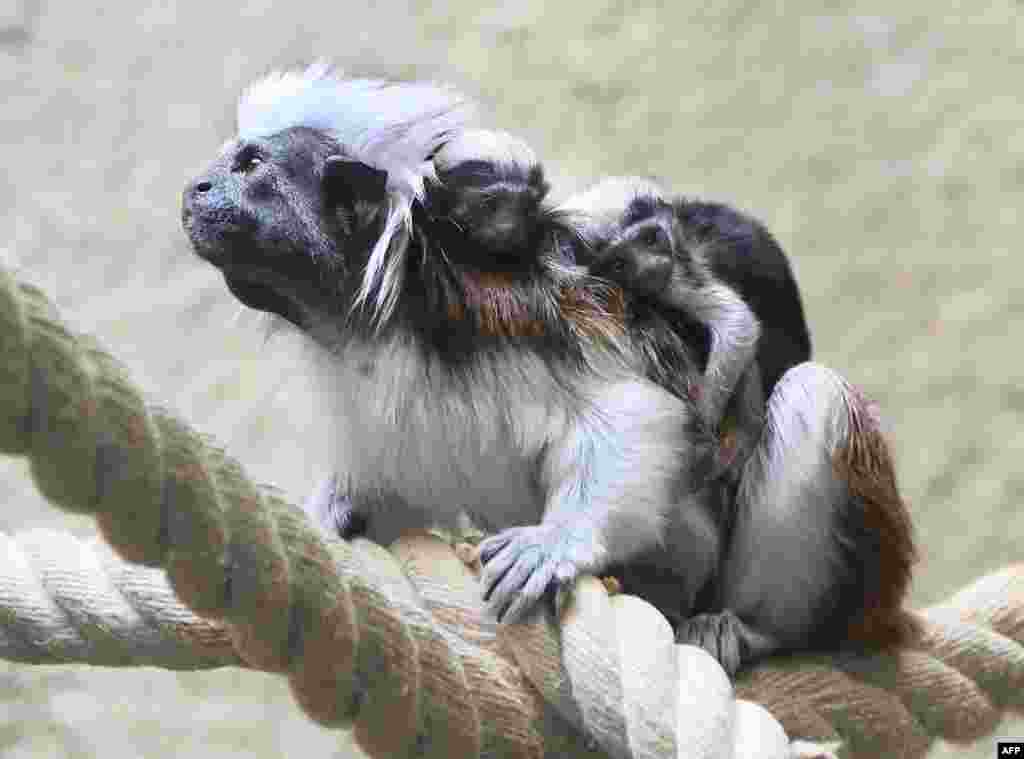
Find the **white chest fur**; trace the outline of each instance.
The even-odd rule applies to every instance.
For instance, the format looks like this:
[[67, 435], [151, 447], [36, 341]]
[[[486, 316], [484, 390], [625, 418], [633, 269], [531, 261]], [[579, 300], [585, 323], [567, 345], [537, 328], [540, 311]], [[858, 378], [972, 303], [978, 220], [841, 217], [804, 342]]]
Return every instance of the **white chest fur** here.
[[[412, 521], [449, 522], [462, 509], [485, 515], [491, 527], [536, 523], [543, 513], [544, 497], [537, 484], [537, 461], [542, 450], [566, 428], [567, 403], [548, 367], [529, 353], [517, 355], [514, 362], [481, 360], [463, 373], [449, 371], [425, 358], [416, 347], [394, 342], [371, 348], [347, 348], [343, 361], [335, 361], [327, 381], [336, 431], [338, 471], [349, 478], [352, 493], [380, 497], [371, 519], [378, 522], [373, 532], [393, 533]], [[379, 523], [388, 509], [401, 524], [391, 529]]]

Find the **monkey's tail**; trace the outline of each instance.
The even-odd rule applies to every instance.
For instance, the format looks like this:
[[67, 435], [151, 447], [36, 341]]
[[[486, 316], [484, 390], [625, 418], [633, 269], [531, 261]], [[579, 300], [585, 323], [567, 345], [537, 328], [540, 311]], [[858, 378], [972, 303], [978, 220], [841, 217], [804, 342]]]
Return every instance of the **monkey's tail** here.
[[852, 642], [881, 647], [899, 646], [920, 632], [919, 623], [903, 606], [911, 578], [911, 570], [918, 557], [910, 513], [899, 492], [893, 459], [882, 431], [876, 405], [868, 400], [853, 385], [847, 385], [846, 395], [849, 424], [846, 444], [835, 450], [832, 461], [837, 476], [846, 483], [854, 506], [849, 516], [857, 522], [852, 532], [861, 534], [855, 558], [862, 592], [861, 612], [849, 623], [846, 636]]

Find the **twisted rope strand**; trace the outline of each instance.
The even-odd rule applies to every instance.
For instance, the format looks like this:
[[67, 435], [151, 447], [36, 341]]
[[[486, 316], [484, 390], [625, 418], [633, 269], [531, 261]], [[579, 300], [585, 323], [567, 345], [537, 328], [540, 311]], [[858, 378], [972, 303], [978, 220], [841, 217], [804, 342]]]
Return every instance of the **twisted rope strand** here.
[[[748, 701], [737, 701], [737, 720], [733, 725], [739, 741], [756, 734], [763, 750], [763, 734], [743, 730], [740, 714], [758, 703], [767, 706], [794, 736], [823, 741], [845, 740], [848, 756], [922, 757], [936, 738], [965, 743], [989, 734], [1005, 709], [1020, 711], [1024, 704], [1024, 646], [988, 628], [964, 621], [985, 605], [1012, 627], [1018, 622], [1006, 612], [1024, 585], [1024, 565], [983, 577], [949, 601], [920, 613], [923, 632], [918, 647], [887, 654], [832, 657], [779, 657], [751, 672], [736, 688]], [[42, 664], [78, 662], [109, 666], [157, 666], [179, 670], [248, 665], [236, 656], [228, 626], [198, 617], [176, 599], [162, 571], [127, 564], [97, 538], [82, 540], [54, 530], [31, 530], [0, 538], [0, 658]], [[465, 715], [464, 735], [482, 720], [467, 694], [490, 686], [491, 705], [483, 713], [512, 711], [521, 715], [481, 729], [497, 732], [532, 718], [529, 706], [516, 698], [526, 678], [552, 679], [549, 668], [544, 637], [505, 639], [478, 615], [469, 614], [479, 644], [492, 649], [513, 648], [512, 658], [526, 663], [518, 669], [505, 659], [495, 685], [486, 672], [463, 669], [466, 684], [451, 661], [434, 655], [424, 661], [424, 671], [438, 683], [429, 687], [429, 699], [462, 699], [425, 720], [422, 741], [437, 745], [437, 755], [460, 755], [465, 743], [441, 744], [435, 720], [451, 714]], [[363, 540], [353, 548], [370, 554], [365, 561], [390, 582], [401, 583], [400, 564], [414, 578], [423, 567], [433, 567], [434, 604], [442, 603], [436, 589], [449, 587], [449, 610], [479, 607], [471, 574], [446, 544], [431, 536], [420, 535], [401, 540], [390, 554]], [[671, 637], [666, 621], [649, 605], [629, 595], [607, 599], [600, 584], [585, 582], [584, 595], [592, 597], [602, 614], [615, 613], [620, 646], [647, 651], [649, 666], [629, 670], [637, 689], [686, 687], [686, 672], [674, 679], [659, 667]], [[696, 705], [679, 707], [689, 734], [678, 741], [696, 756], [717, 755], [704, 747], [729, 741], [713, 727], [717, 711], [701, 708], [709, 687], [706, 678], [702, 688], [687, 691]], [[352, 645], [329, 645], [319, 656], [306, 649], [312, 665], [307, 674], [328, 672]], [[646, 734], [651, 755], [666, 756], [652, 730]], [[546, 751], [553, 752], [554, 735], [545, 736]], [[333, 675], [321, 679], [329, 691], [334, 687]], [[375, 740], [368, 721], [366, 742]]]
[[401, 539], [389, 552], [365, 540], [325, 542], [295, 507], [247, 479], [238, 462], [167, 412], [147, 406], [120, 366], [94, 343], [63, 328], [43, 293], [0, 270], [0, 451], [28, 456], [40, 492], [63, 509], [92, 514], [121, 560], [99, 543], [45, 530], [0, 537], [0, 656], [18, 661], [160, 666], [185, 669], [236, 665], [286, 673], [296, 699], [311, 718], [331, 727], [354, 723], [358, 743], [373, 756], [672, 756], [705, 757], [826, 756], [819, 744], [787, 743], [778, 723], [794, 738], [844, 744], [844, 756], [922, 757], [936, 737], [969, 742], [991, 731], [1002, 711], [1024, 708], [1024, 564], [984, 577], [946, 602], [919, 613], [922, 631], [912, 645], [894, 652], [857, 655], [776, 657], [746, 675], [733, 688], [710, 657], [695, 648], [674, 645], [666, 621], [640, 599], [610, 596], [596, 579], [582, 579], [560, 623], [542, 618], [525, 625], [496, 627], [483, 616], [476, 581], [446, 543], [425, 534]]

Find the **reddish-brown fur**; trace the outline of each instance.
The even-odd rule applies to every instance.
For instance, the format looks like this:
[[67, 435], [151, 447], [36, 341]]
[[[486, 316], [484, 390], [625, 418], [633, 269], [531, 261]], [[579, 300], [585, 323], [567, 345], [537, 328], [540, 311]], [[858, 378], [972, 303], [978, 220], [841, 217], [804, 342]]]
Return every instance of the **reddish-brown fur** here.
[[910, 514], [899, 493], [893, 462], [887, 443], [881, 432], [874, 407], [852, 387], [849, 398], [850, 429], [847, 446], [836, 451], [833, 457], [833, 465], [839, 477], [846, 481], [851, 492], [863, 505], [865, 526], [880, 537], [880, 584], [866, 589], [862, 614], [852, 622], [848, 630], [850, 640], [886, 647], [903, 644], [918, 632], [917, 621], [902, 608], [911, 577], [911, 569], [917, 558]]
[[624, 334], [625, 302], [623, 291], [617, 288], [610, 288], [601, 298], [593, 291], [582, 288], [564, 288], [560, 294], [559, 305], [561, 316], [569, 322], [580, 337], [586, 339], [598, 338], [613, 342], [621, 339]]
[[[482, 334], [505, 337], [539, 336], [544, 333], [544, 322], [532, 315], [526, 294], [517, 287], [515, 275], [498, 272], [467, 272], [461, 276], [467, 305], [453, 304], [448, 307], [448, 317], [453, 320], [460, 320], [466, 317], [467, 308], [476, 313]], [[612, 341], [620, 339], [624, 333], [624, 297], [620, 289], [612, 288], [605, 294], [581, 287], [566, 287], [561, 290], [558, 303], [560, 315], [581, 339], [601, 339]]]

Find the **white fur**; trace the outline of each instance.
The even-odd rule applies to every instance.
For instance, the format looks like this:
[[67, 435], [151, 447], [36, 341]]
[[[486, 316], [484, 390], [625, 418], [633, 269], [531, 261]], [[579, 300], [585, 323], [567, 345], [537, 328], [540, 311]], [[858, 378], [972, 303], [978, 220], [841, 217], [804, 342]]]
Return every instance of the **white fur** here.
[[461, 132], [440, 150], [435, 159], [435, 163], [440, 171], [450, 169], [465, 161], [474, 160], [484, 160], [520, 174], [525, 174], [538, 164], [537, 156], [527, 143], [517, 137], [506, 132], [480, 129], [468, 129]]
[[417, 82], [393, 82], [371, 79], [345, 79], [333, 73], [328, 63], [319, 62], [301, 71], [273, 73], [248, 87], [238, 105], [239, 137], [245, 139], [264, 137], [295, 126], [303, 126], [331, 133], [356, 159], [389, 172], [389, 183], [422, 186], [423, 175], [430, 170], [427, 158], [451, 132], [464, 128], [473, 118], [472, 107], [460, 94], [445, 85]]
[[778, 631], [801, 631], [807, 629], [815, 603], [832, 587], [838, 562], [833, 535], [837, 510], [847, 507], [847, 486], [834, 475], [831, 454], [849, 437], [849, 387], [839, 375], [824, 366], [807, 362], [787, 370], [776, 386], [769, 401], [764, 438], [744, 469], [744, 481], [738, 496], [736, 531], [724, 580], [725, 606], [746, 619], [756, 614], [759, 629]]
[[586, 241], [607, 240], [617, 231], [617, 223], [621, 218], [624, 211], [635, 199], [643, 197], [668, 198], [668, 192], [652, 179], [640, 177], [609, 177], [601, 180], [587, 189], [567, 199], [557, 210], [566, 214], [575, 222], [580, 233]]
[[466, 127], [473, 119], [473, 109], [465, 99], [449, 87], [431, 83], [407, 83], [368, 79], [345, 79], [333, 73], [328, 63], [320, 62], [300, 71], [276, 72], [249, 86], [239, 101], [237, 119], [240, 139], [259, 139], [299, 125], [319, 130], [334, 136], [349, 156], [388, 173], [387, 186], [390, 205], [384, 231], [373, 249], [355, 305], [363, 305], [374, 295], [374, 311], [383, 322], [394, 307], [401, 284], [394, 273], [400, 271], [411, 231], [411, 210], [413, 202], [424, 195], [424, 182], [435, 175], [434, 163], [428, 158], [450, 137]]
[[380, 345], [347, 344], [342, 362], [335, 355], [324, 362], [332, 419], [336, 420], [338, 470], [347, 474], [355, 492], [383, 495], [370, 520], [374, 539], [387, 542], [412, 525], [451, 522], [462, 509], [478, 515], [492, 529], [552, 520], [586, 531], [607, 561], [621, 559], [661, 542], [668, 513], [678, 503], [682, 464], [689, 452], [683, 404], [664, 390], [634, 375], [617, 361], [606, 362], [607, 373], [579, 376], [572, 394], [566, 391], [539, 356], [521, 353], [514, 361], [478, 362], [473, 383], [460, 385], [410, 343], [399, 338]]
[[707, 390], [702, 399], [707, 419], [712, 425], [718, 426], [727, 404], [733, 395], [740, 378], [754, 360], [760, 335], [760, 325], [756, 317], [740, 296], [728, 286], [712, 280], [707, 286], [697, 287], [681, 275], [678, 266], [673, 275], [676, 283], [666, 290], [665, 302], [669, 307], [686, 312], [699, 322], [708, 326], [711, 338], [710, 352], [704, 379]]
[[[446, 384], [439, 366], [424, 363], [417, 349], [398, 340], [381, 345], [347, 345], [343, 362], [329, 360], [325, 366], [332, 409], [330, 415], [336, 425], [339, 469], [350, 477], [355, 490], [361, 493], [379, 492], [396, 498], [385, 515], [374, 511], [371, 522], [375, 539], [386, 541], [425, 518], [402, 511], [403, 505], [430, 517], [425, 521], [450, 522], [462, 508], [483, 514], [489, 523], [504, 526], [539, 522], [544, 507], [533, 488], [529, 456], [536, 456], [552, 427], [566, 422], [555, 405], [558, 392], [550, 383], [550, 376], [538, 367], [537, 387], [482, 381], [466, 391]], [[372, 374], [360, 369], [372, 363]]]

